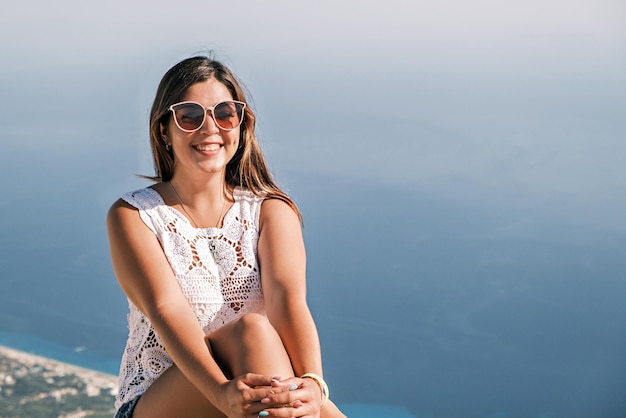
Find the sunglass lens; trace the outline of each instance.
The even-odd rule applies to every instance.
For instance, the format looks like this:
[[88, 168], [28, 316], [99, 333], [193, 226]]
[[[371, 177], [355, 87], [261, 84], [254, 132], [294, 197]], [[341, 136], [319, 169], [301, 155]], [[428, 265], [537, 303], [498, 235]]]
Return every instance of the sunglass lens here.
[[186, 130], [192, 131], [197, 129], [203, 124], [205, 113], [205, 109], [199, 105], [194, 103], [186, 103], [180, 105], [175, 108], [175, 116], [179, 126], [181, 129]]
[[218, 125], [223, 129], [228, 130], [236, 128], [241, 124], [244, 104], [229, 101], [220, 103], [213, 110], [215, 119]]

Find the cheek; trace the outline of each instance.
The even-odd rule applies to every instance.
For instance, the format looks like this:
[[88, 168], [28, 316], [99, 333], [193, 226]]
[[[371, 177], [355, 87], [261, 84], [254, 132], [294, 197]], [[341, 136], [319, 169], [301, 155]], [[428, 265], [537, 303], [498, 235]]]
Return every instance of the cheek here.
[[239, 154], [243, 152], [243, 142], [239, 137], [238, 135], [232, 137], [232, 140], [229, 152], [228, 151], [229, 157], [229, 161], [233, 160], [237, 154]]
[[229, 137], [228, 139], [230, 143], [234, 146], [238, 148], [241, 142], [239, 129], [237, 129], [237, 133], [233, 131], [229, 132]]

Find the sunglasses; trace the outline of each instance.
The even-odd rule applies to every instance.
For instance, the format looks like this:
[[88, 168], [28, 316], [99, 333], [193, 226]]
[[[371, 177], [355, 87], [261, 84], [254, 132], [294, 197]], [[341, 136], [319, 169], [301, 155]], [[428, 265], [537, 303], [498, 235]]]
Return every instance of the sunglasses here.
[[243, 112], [246, 105], [245, 103], [233, 100], [227, 100], [219, 103], [212, 107], [205, 107], [198, 103], [190, 101], [187, 101], [174, 104], [169, 107], [173, 114], [176, 125], [184, 132], [194, 132], [200, 129], [205, 122], [207, 112], [210, 112], [212, 118], [215, 123], [220, 129], [228, 131], [239, 127], [243, 120]]

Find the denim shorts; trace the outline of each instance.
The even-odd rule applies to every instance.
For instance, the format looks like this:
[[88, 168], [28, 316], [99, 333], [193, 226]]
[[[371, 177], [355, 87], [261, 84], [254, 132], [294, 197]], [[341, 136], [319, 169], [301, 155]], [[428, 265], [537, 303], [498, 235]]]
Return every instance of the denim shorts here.
[[124, 403], [118, 410], [116, 413], [114, 418], [132, 418], [134, 410], [138, 401], [139, 401], [141, 394], [128, 402]]

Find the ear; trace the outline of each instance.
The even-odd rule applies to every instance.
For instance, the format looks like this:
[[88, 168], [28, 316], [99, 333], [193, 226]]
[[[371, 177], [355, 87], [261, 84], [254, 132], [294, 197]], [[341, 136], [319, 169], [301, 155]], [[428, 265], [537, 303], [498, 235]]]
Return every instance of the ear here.
[[161, 136], [165, 143], [166, 141], [167, 137], [167, 128], [164, 123], [160, 123], [160, 132]]

